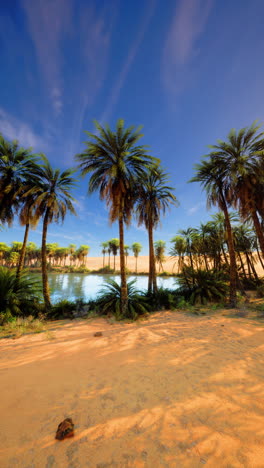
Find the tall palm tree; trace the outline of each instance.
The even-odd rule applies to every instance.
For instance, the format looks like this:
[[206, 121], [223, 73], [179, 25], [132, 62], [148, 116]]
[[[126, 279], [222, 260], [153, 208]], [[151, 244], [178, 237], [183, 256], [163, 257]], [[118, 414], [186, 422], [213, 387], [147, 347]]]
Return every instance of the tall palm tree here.
[[128, 299], [125, 265], [124, 242], [124, 224], [129, 225], [132, 212], [135, 186], [140, 176], [142, 176], [148, 166], [153, 163], [153, 158], [147, 155], [146, 147], [137, 145], [138, 140], [143, 136], [140, 132], [141, 128], [136, 129], [132, 126], [125, 130], [124, 121], [121, 119], [117, 121], [115, 132], [113, 131], [107, 125], [104, 129], [97, 121], [95, 125], [98, 135], [87, 132], [89, 139], [86, 143], [86, 149], [81, 153], [76, 156], [82, 175], [91, 174], [89, 182], [89, 193], [99, 191], [100, 199], [105, 200], [109, 210], [109, 218], [110, 222], [118, 221], [119, 228], [120, 254], [121, 286], [121, 313], [125, 315]]
[[34, 196], [34, 203], [32, 207], [37, 217], [43, 217], [42, 245], [41, 250], [42, 269], [43, 295], [46, 308], [50, 308], [51, 304], [48, 284], [47, 267], [47, 259], [46, 244], [48, 225], [52, 222], [63, 222], [66, 214], [68, 211], [73, 214], [76, 214], [73, 204], [75, 200], [69, 191], [75, 186], [75, 180], [72, 176], [75, 171], [70, 169], [60, 172], [60, 170], [52, 168], [47, 158], [43, 154], [42, 157], [43, 162], [37, 169], [34, 177], [35, 187], [28, 192], [25, 196]]
[[229, 203], [229, 191], [230, 187], [225, 178], [225, 166], [219, 164], [217, 159], [210, 157], [210, 160], [204, 160], [199, 164], [195, 164], [196, 175], [189, 181], [194, 182], [200, 182], [202, 186], [206, 191], [207, 195], [207, 205], [209, 209], [212, 205], [217, 207], [224, 212], [225, 224], [227, 234], [228, 246], [230, 261], [230, 296], [229, 301], [231, 307], [236, 307], [237, 275], [236, 259], [235, 255], [234, 242], [228, 207]]
[[25, 149], [19, 145], [18, 141], [14, 140], [10, 142], [0, 135], [0, 220], [7, 223], [10, 226], [16, 213], [19, 213], [19, 220], [21, 225], [25, 226], [24, 240], [19, 259], [16, 276], [19, 280], [24, 263], [28, 234], [30, 225], [36, 225], [37, 220], [33, 214], [31, 214], [32, 196], [26, 198], [24, 195], [32, 186], [32, 175], [36, 169], [39, 156], [32, 153], [32, 148]]
[[209, 153], [210, 158], [222, 167], [222, 177], [229, 189], [227, 193], [228, 202], [234, 207], [239, 209], [240, 214], [244, 220], [250, 218], [253, 222], [259, 241], [262, 253], [264, 257], [264, 236], [259, 217], [264, 215], [261, 206], [263, 207], [264, 183], [264, 164], [263, 160], [264, 152], [264, 132], [258, 132], [261, 127], [255, 122], [249, 127], [242, 128], [238, 131], [232, 129], [227, 137], [227, 141], [219, 140], [217, 144], [209, 147], [213, 150]]
[[149, 269], [148, 292], [157, 292], [157, 286], [155, 260], [153, 237], [153, 230], [158, 226], [162, 214], [164, 215], [170, 204], [177, 205], [177, 200], [175, 196], [172, 192], [173, 188], [167, 185], [168, 179], [168, 175], [164, 172], [162, 168], [157, 165], [149, 169], [149, 170], [141, 179], [137, 198], [136, 213], [139, 225], [145, 225], [148, 232], [149, 244]]

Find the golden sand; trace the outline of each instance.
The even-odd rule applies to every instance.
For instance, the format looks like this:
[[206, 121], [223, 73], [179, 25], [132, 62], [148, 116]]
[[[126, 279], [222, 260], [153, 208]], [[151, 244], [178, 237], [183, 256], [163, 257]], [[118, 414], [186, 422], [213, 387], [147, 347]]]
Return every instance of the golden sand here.
[[[26, 335], [16, 340], [4, 339], [0, 341], [0, 371], [1, 387], [0, 468], [52, 468], [161, 467], [194, 468], [204, 466], [212, 468], [264, 468], [264, 329], [260, 322], [251, 322], [247, 319], [212, 316], [195, 317], [178, 312], [163, 312], [152, 315], [147, 321], [128, 324], [109, 323], [106, 319], [68, 322], [52, 325], [56, 330], [36, 335]], [[75, 424], [75, 437], [60, 442], [54, 439], [58, 423], [70, 416]], [[93, 337], [96, 331], [102, 331], [103, 337]]]

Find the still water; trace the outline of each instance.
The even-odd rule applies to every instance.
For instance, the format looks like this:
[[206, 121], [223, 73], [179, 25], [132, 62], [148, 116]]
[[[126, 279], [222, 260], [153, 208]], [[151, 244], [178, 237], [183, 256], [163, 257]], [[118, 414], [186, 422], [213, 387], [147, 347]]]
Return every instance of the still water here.
[[[95, 299], [98, 293], [102, 288], [104, 281], [109, 278], [113, 279], [120, 285], [120, 276], [116, 275], [96, 275], [74, 274], [67, 274], [49, 273], [49, 281], [52, 304], [64, 299], [73, 300], [81, 298], [87, 301], [91, 299]], [[128, 276], [128, 282], [136, 278], [136, 286], [138, 290], [143, 291], [147, 289], [148, 281], [148, 276]], [[165, 278], [159, 277], [157, 279], [158, 287], [175, 289], [176, 278], [172, 277]]]

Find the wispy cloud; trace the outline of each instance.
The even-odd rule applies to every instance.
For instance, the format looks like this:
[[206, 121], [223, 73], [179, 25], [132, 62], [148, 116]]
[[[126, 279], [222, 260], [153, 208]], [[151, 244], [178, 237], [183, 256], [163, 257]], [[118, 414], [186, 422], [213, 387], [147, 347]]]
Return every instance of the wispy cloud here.
[[187, 68], [191, 61], [198, 54], [197, 42], [204, 31], [213, 4], [213, 0], [180, 0], [177, 5], [166, 40], [162, 60], [162, 71], [164, 84], [169, 91], [176, 93], [182, 90], [187, 78]]
[[143, 20], [140, 26], [135, 40], [132, 44], [124, 64], [119, 75], [117, 80], [112, 90], [111, 89], [111, 94], [107, 104], [102, 115], [100, 119], [99, 119], [102, 124], [104, 124], [111, 114], [113, 109], [117, 102], [121, 91], [124, 84], [129, 71], [132, 65], [139, 48], [143, 40], [149, 25], [154, 13], [156, 6], [156, 0], [149, 0], [147, 10], [144, 15]]
[[73, 3], [72, 0], [33, 0], [22, 0], [22, 5], [26, 14], [29, 30], [36, 52], [37, 57], [42, 73], [47, 81], [50, 96], [54, 109], [57, 114], [61, 112], [63, 104], [62, 95], [62, 86], [63, 84], [61, 76], [62, 55], [61, 48], [62, 42], [66, 35], [71, 29], [71, 23]]
[[202, 208], [206, 207], [204, 202], [200, 202], [196, 204], [187, 210], [187, 214], [189, 215], [193, 215], [194, 214]]
[[26, 123], [21, 121], [15, 117], [6, 112], [5, 110], [0, 108], [0, 127], [2, 135], [10, 140], [17, 139], [20, 144], [26, 147], [31, 146], [35, 149], [39, 149], [43, 151], [48, 148], [47, 139], [41, 137], [36, 133], [34, 131], [30, 125]]

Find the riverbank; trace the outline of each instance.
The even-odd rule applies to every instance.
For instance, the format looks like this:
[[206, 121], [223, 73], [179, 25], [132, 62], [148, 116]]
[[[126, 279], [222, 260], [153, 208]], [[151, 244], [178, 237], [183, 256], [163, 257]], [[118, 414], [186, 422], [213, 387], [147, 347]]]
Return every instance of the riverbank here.
[[[89, 321], [57, 322], [49, 325], [48, 333], [24, 336], [17, 340], [5, 339], [0, 341], [1, 398], [2, 406], [0, 465], [4, 468], [32, 466], [52, 467], [56, 466], [125, 467], [196, 467], [205, 465], [209, 467], [262, 467], [264, 457], [263, 426], [264, 402], [264, 335], [263, 322], [230, 317], [230, 311], [221, 310], [216, 314], [198, 317], [179, 312], [163, 312], [152, 315], [147, 320], [134, 323], [114, 323], [105, 319], [94, 319]], [[59, 442], [54, 439], [57, 426], [66, 417], [72, 417], [75, 424], [75, 437]], [[93, 336], [98, 331], [103, 332], [101, 337]]]

